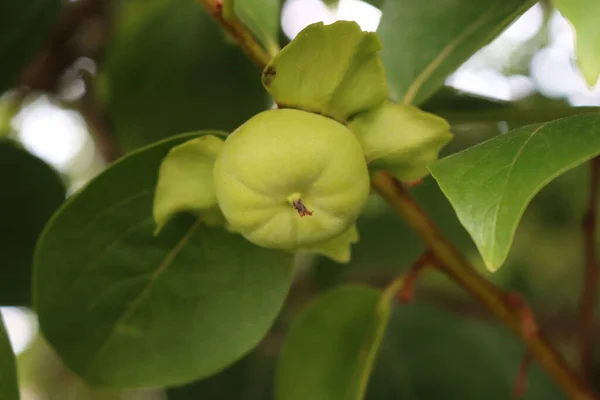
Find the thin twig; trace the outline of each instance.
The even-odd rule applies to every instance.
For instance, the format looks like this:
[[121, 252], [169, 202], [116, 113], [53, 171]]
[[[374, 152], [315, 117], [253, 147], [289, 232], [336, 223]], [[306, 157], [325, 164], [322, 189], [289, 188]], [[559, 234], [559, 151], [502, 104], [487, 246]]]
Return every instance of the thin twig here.
[[599, 197], [598, 188], [600, 181], [600, 158], [597, 157], [590, 161], [589, 199], [586, 212], [584, 216], [582, 226], [584, 238], [585, 270], [581, 300], [580, 305], [580, 318], [579, 343], [581, 372], [584, 377], [588, 377], [591, 369], [592, 359], [592, 336], [594, 321], [594, 306], [596, 301], [598, 286], [598, 280], [600, 276], [600, 269], [596, 257], [596, 232], [597, 210]]
[[444, 266], [443, 271], [458, 284], [491, 311], [505, 324], [521, 337], [539, 363], [556, 381], [572, 399], [600, 399], [597, 395], [590, 390], [582, 378], [575, 373], [539, 330], [531, 330], [524, 326], [524, 316], [523, 307], [517, 307], [507, 294], [482, 277], [457, 249], [445, 238], [435, 224], [400, 182], [387, 172], [380, 172], [373, 178], [372, 185], [390, 205], [421, 238], [431, 250], [439, 261]]
[[527, 383], [528, 369], [533, 359], [533, 355], [529, 348], [527, 349], [519, 365], [518, 373], [515, 381], [515, 385], [513, 389], [513, 395], [518, 398], [523, 397], [526, 393], [527, 387]]
[[[55, 92], [60, 78], [66, 69], [72, 65], [78, 57], [92, 57], [104, 46], [108, 36], [108, 25], [107, 18], [110, 1], [102, 0], [85, 0], [70, 3], [64, 7], [51, 31], [47, 37], [41, 49], [20, 74], [18, 85], [34, 91]], [[76, 39], [84, 28], [93, 31], [87, 31], [87, 36], [95, 38], [96, 40], [81, 41]]]
[[402, 286], [398, 293], [397, 298], [400, 303], [408, 303], [412, 301], [414, 297], [415, 285], [418, 278], [425, 267], [436, 263], [435, 258], [428, 248], [414, 263], [405, 275]]
[[210, 15], [235, 39], [239, 46], [247, 55], [260, 69], [264, 69], [270, 60], [270, 56], [266, 50], [258, 43], [254, 37], [237, 18], [225, 19], [222, 12], [223, 6], [222, 0], [196, 0], [203, 5]]
[[[479, 275], [464, 257], [441, 233], [437, 227], [403, 186], [388, 172], [379, 172], [372, 181], [373, 186], [395, 211], [399, 213], [413, 230], [422, 238], [448, 275], [474, 297], [480, 301], [517, 334], [521, 337], [538, 361], [572, 399], [600, 400], [577, 374], [572, 371], [563, 358], [537, 329], [531, 336], [523, 326], [523, 310], [511, 304], [505, 293]], [[233, 25], [223, 19], [221, 0], [199, 0], [220, 24], [237, 40], [238, 44], [260, 68], [264, 68], [270, 59], [268, 55], [241, 23]]]
[[85, 73], [81, 74], [86, 86], [85, 93], [81, 99], [75, 104], [78, 110], [84, 118], [88, 126], [89, 131], [96, 145], [98, 152], [102, 157], [106, 163], [112, 163], [122, 156], [123, 152], [119, 146], [114, 136], [112, 127], [106, 111], [98, 102], [92, 77]]

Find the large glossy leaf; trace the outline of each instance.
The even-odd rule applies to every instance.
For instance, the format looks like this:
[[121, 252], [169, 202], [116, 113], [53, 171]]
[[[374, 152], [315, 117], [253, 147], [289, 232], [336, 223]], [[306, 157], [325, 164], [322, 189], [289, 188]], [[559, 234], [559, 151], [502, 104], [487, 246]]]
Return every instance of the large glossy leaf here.
[[399, 284], [397, 280], [384, 292], [372, 288], [355, 286], [337, 288], [314, 301], [296, 320], [290, 330], [281, 354], [276, 381], [276, 399], [281, 400], [299, 400], [303, 399], [324, 400], [337, 398], [349, 400], [358, 400], [363, 399], [371, 371], [391, 310], [391, 299], [398, 289]]
[[65, 199], [65, 190], [62, 180], [54, 170], [43, 161], [29, 153], [13, 142], [0, 139], [0, 301], [0, 305], [30, 305], [31, 271], [35, 244], [44, 226], [53, 213]]
[[381, 54], [386, 70], [391, 99], [403, 103], [421, 104], [443, 84], [447, 76], [455, 70], [474, 53], [490, 41], [505, 27], [535, 2], [531, 0], [423, 0], [419, 1], [405, 0], [391, 0], [384, 3], [382, 17], [378, 30], [383, 46]]
[[456, 211], [459, 219], [474, 240], [488, 268], [493, 271], [500, 267], [506, 258], [518, 223], [527, 205], [535, 194], [551, 180], [566, 171], [600, 154], [600, 113], [590, 113], [566, 118], [542, 124], [523, 127], [441, 160], [431, 165], [430, 170]]
[[61, 4], [61, 0], [3, 0], [0, 4], [0, 94], [14, 84], [20, 71], [39, 48], [44, 38], [55, 19]]
[[15, 359], [8, 336], [3, 323], [2, 317], [0, 314], [0, 397], [4, 400], [18, 400], [19, 397]]
[[260, 72], [235, 46], [228, 42], [224, 33], [196, 0], [121, 0], [115, 2], [114, 33], [103, 64], [98, 88], [106, 102], [109, 115], [114, 127], [115, 134], [123, 148], [130, 150], [174, 134], [202, 129], [217, 129], [230, 132], [252, 116], [268, 107], [267, 97], [260, 81]]
[[160, 163], [172, 147], [194, 137], [184, 134], [133, 153], [110, 167], [69, 200], [49, 223], [37, 247], [34, 286], [34, 303], [38, 313], [42, 332], [68, 366], [92, 384], [119, 387], [177, 385], [216, 373], [232, 363], [255, 346], [271, 326], [285, 298], [291, 279], [291, 255], [255, 247], [240, 236], [203, 225], [189, 215], [180, 215], [165, 226], [158, 237], [153, 236], [152, 200]]
[[554, 3], [557, 8], [571, 23], [575, 29], [576, 33], [577, 59], [580, 68], [589, 86], [593, 86], [597, 83], [600, 72], [600, 51], [597, 44], [600, 40], [600, 24], [598, 24], [598, 18], [600, 15], [600, 3], [595, 0], [554, 0]]

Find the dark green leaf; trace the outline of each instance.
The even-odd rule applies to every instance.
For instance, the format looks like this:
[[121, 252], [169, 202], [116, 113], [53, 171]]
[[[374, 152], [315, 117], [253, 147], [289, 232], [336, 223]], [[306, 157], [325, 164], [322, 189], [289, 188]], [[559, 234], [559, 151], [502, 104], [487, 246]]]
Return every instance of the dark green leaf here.
[[0, 139], [0, 254], [2, 259], [0, 265], [0, 305], [30, 305], [31, 273], [35, 243], [49, 218], [65, 199], [65, 189], [60, 177], [53, 169], [40, 159], [30, 154], [15, 143]]
[[391, 99], [403, 103], [421, 104], [442, 86], [447, 76], [453, 72], [474, 53], [490, 41], [506, 26], [536, 2], [532, 0], [423, 0], [419, 1], [407, 0], [387, 0], [383, 7], [382, 17], [378, 30], [383, 46], [381, 54], [386, 70]]
[[196, 0], [129, 0], [116, 2], [113, 40], [109, 46], [99, 82], [117, 138], [124, 149], [130, 150], [174, 134], [202, 129], [216, 129], [230, 132], [252, 116], [268, 107], [267, 96], [260, 82], [260, 72], [235, 45], [228, 43], [222, 29], [217, 25]]
[[337, 288], [314, 301], [295, 321], [289, 332], [281, 354], [276, 383], [276, 399], [281, 400], [324, 400], [337, 398], [358, 400], [364, 397], [370, 372], [390, 314], [391, 298], [398, 289], [399, 282], [395, 282], [385, 293], [375, 289], [355, 286]]
[[489, 270], [497, 270], [505, 260], [510, 248], [517, 225], [526, 207], [534, 195], [551, 180], [566, 171], [600, 154], [600, 127], [597, 123], [600, 113], [591, 113], [566, 118], [542, 124], [523, 127], [441, 160], [431, 165], [430, 170], [454, 208], [460, 220], [472, 237]]
[[0, 314], [0, 398], [4, 400], [18, 400], [19, 397], [15, 359], [8, 336], [3, 323], [2, 317]]
[[532, 95], [517, 101], [505, 101], [460, 91], [447, 86], [444, 86], [433, 95], [423, 104], [422, 109], [440, 116], [456, 124], [478, 122], [490, 122], [505, 121], [513, 128], [529, 124], [544, 122], [578, 114], [600, 111], [600, 107], [573, 107], [566, 101], [562, 99], [549, 99], [537, 94]]
[[187, 215], [180, 215], [165, 226], [158, 237], [153, 236], [152, 200], [160, 163], [171, 148], [196, 136], [183, 135], [140, 150], [114, 164], [68, 201], [48, 225], [37, 247], [35, 264], [34, 301], [43, 333], [69, 367], [93, 384], [118, 387], [177, 385], [216, 373], [238, 359], [256, 345], [269, 329], [285, 298], [291, 279], [292, 255], [255, 247], [240, 236], [204, 226]]
[[3, 0], [0, 4], [0, 93], [14, 85], [20, 71], [39, 48], [50, 27], [55, 20], [61, 4], [61, 0]]
[[[271, 346], [260, 346], [235, 364], [216, 375], [184, 386], [167, 389], [167, 400], [273, 400], [273, 385], [274, 373], [277, 359], [275, 354], [268, 350]], [[276, 338], [267, 338], [264, 342], [270, 343]]]
[[[415, 304], [396, 307], [391, 316], [372, 376], [366, 398], [370, 400], [391, 399], [429, 399], [460, 400], [471, 399], [504, 400], [513, 398], [512, 393], [519, 363], [525, 351], [521, 342], [503, 327], [489, 322], [473, 321], [462, 315], [452, 315], [422, 304]], [[561, 400], [565, 399], [550, 378], [541, 371], [533, 362], [528, 373], [526, 399]]]
[[489, 110], [498, 110], [510, 108], [511, 102], [492, 98], [462, 91], [449, 86], [443, 86], [438, 90], [422, 104], [421, 108], [425, 111], [435, 113], [466, 112], [470, 112], [474, 115]]

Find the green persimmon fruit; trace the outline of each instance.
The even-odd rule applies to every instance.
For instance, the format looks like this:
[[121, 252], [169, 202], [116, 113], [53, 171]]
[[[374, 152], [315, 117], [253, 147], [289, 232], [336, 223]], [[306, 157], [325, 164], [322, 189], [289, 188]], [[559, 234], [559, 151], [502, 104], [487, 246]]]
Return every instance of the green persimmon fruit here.
[[351, 227], [359, 215], [366, 201], [370, 189], [369, 177], [363, 149], [353, 133], [344, 125], [330, 118], [304, 111], [292, 109], [278, 109], [259, 113], [242, 125], [229, 136], [218, 154], [213, 172], [217, 200], [231, 230], [239, 232], [250, 241], [260, 246], [288, 250], [296, 250], [317, 245], [338, 236]]

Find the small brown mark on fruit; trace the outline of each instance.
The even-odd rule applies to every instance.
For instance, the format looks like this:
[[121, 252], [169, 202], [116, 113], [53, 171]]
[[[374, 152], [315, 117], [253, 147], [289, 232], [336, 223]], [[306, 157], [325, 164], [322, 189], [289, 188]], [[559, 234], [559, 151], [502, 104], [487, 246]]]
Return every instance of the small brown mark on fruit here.
[[293, 207], [297, 210], [298, 214], [302, 217], [306, 216], [310, 216], [313, 214], [311, 210], [310, 212], [303, 203], [301, 199], [299, 199], [292, 202]]
[[272, 81], [276, 74], [276, 71], [274, 66], [271, 65], [267, 67], [263, 73], [263, 81], [266, 86], [269, 86], [272, 82]]

